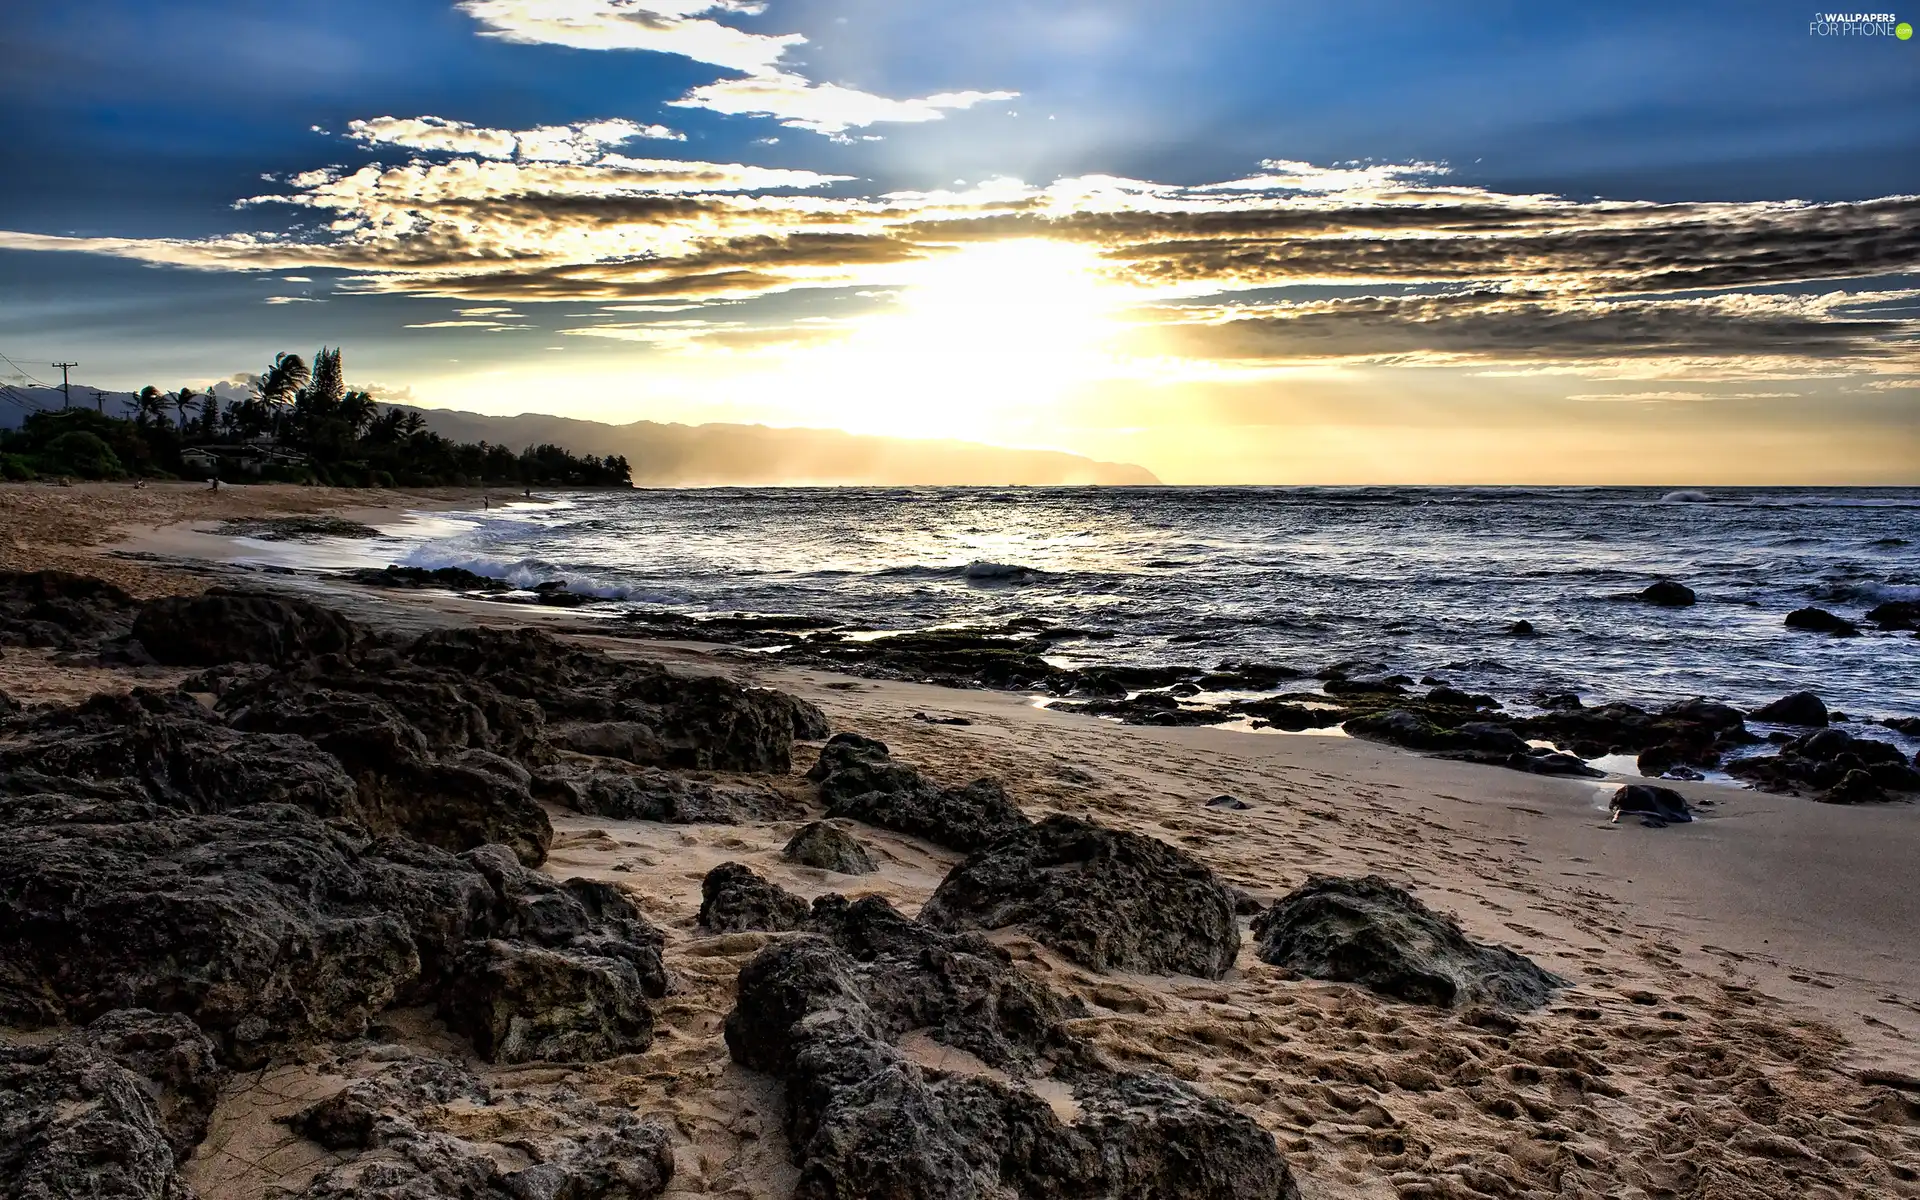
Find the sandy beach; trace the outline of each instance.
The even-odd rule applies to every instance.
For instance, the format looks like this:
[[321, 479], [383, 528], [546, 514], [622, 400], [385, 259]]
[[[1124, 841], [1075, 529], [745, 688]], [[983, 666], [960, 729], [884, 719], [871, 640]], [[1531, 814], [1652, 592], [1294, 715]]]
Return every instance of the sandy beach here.
[[[1705, 783], [1676, 783], [1703, 818], [1660, 829], [1608, 818], [1607, 797], [1621, 781], [1548, 777], [1430, 758], [1343, 736], [1138, 727], [1046, 710], [1024, 695], [838, 676], [706, 646], [603, 636], [592, 620], [569, 612], [168, 566], [164, 558], [218, 559], [213, 521], [280, 514], [333, 513], [373, 524], [412, 511], [473, 505], [478, 494], [103, 485], [0, 487], [0, 570], [59, 569], [101, 576], [144, 598], [236, 581], [294, 589], [369, 624], [416, 630], [449, 625], [534, 623], [614, 654], [784, 690], [820, 706], [834, 728], [876, 737], [942, 785], [993, 775], [1031, 817], [1060, 812], [1153, 837], [1187, 852], [1265, 905], [1319, 874], [1384, 876], [1458, 919], [1472, 938], [1517, 950], [1569, 982], [1541, 1010], [1491, 1025], [1262, 963], [1250, 937], [1224, 979], [1091, 970], [1018, 932], [992, 935], [1020, 964], [1087, 1007], [1071, 1028], [1115, 1063], [1166, 1073], [1240, 1109], [1274, 1137], [1307, 1197], [1617, 1196], [1621, 1197], [1920, 1196], [1920, 813], [1910, 803], [1849, 807]], [[698, 924], [703, 876], [723, 861], [741, 862], [800, 897], [879, 895], [911, 917], [964, 855], [886, 829], [857, 828], [880, 870], [852, 877], [787, 862], [780, 849], [805, 821], [681, 825], [595, 817], [553, 806], [549, 877], [601, 879], [627, 893], [662, 931], [672, 981], [650, 1051], [591, 1064], [500, 1066], [483, 1063], [428, 1010], [397, 1011], [388, 1023], [419, 1045], [465, 1059], [497, 1088], [563, 1083], [599, 1101], [665, 1117], [674, 1131], [672, 1196], [786, 1196], [794, 1185], [777, 1084], [732, 1062], [720, 1032], [741, 967], [782, 933], [712, 933]], [[338, 1159], [274, 1121], [343, 1086], [349, 1072], [317, 1053], [233, 1076], [183, 1177], [207, 1200], [275, 1195]], [[0, 657], [0, 691], [29, 704], [180, 682], [185, 669], [89, 664], [57, 651], [9, 648]], [[902, 1050], [936, 1072], [991, 1072], [963, 1051], [909, 1039]], [[818, 816], [805, 774], [816, 754], [799, 746], [791, 776], [766, 785]]]

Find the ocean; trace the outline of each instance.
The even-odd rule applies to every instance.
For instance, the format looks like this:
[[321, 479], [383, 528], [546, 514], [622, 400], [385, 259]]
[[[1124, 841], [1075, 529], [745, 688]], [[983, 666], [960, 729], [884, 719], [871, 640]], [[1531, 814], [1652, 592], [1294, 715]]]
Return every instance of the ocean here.
[[[881, 631], [1038, 619], [1111, 636], [1059, 643], [1048, 657], [1062, 666], [1271, 661], [1306, 668], [1355, 659], [1371, 672], [1444, 676], [1451, 685], [1494, 694], [1518, 712], [1539, 692], [1574, 691], [1590, 704], [1618, 700], [1648, 705], [1699, 695], [1749, 708], [1803, 687], [1856, 716], [1920, 716], [1920, 638], [1873, 629], [1854, 639], [1797, 631], [1782, 624], [1787, 611], [1815, 604], [1856, 620], [1880, 601], [1920, 598], [1920, 489], [1348, 488], [738, 488], [570, 494], [555, 503], [435, 516], [353, 552], [358, 561], [460, 567], [529, 586], [552, 578], [625, 607], [688, 613], [816, 614]], [[1675, 578], [1699, 594], [1691, 608], [1656, 608], [1630, 598], [1657, 578]], [[1535, 628], [1530, 638], [1508, 632], [1521, 619]]]

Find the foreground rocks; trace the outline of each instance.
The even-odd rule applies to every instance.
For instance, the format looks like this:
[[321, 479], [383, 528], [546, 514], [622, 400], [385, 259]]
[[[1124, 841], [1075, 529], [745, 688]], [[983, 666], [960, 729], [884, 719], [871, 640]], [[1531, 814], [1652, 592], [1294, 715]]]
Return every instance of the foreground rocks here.
[[819, 785], [819, 794], [830, 816], [849, 818], [922, 838], [937, 845], [963, 851], [976, 850], [1030, 823], [996, 780], [982, 778], [959, 788], [943, 788], [923, 778], [915, 767], [895, 762], [883, 741], [843, 732], [828, 741], [807, 777]]
[[1618, 788], [1610, 799], [1609, 807], [1616, 821], [1625, 815], [1639, 816], [1644, 823], [1655, 826], [1691, 822], [1694, 818], [1693, 810], [1684, 796], [1672, 789], [1651, 785], [1629, 784]]
[[199, 596], [166, 598], [146, 604], [133, 623], [132, 632], [158, 663], [180, 666], [207, 666], [235, 662], [283, 665], [316, 655], [344, 653], [353, 648], [359, 632], [344, 616], [306, 601], [274, 594], [217, 588]]
[[1261, 960], [1318, 979], [1356, 983], [1394, 999], [1443, 1007], [1478, 1005], [1511, 1010], [1537, 1009], [1564, 981], [1508, 949], [1471, 942], [1453, 919], [1433, 911], [1405, 890], [1377, 876], [1346, 878], [1316, 876], [1260, 915], [1252, 924]]
[[29, 572], [0, 572], [0, 646], [23, 646], [75, 650], [107, 638], [123, 636], [129, 631], [140, 603], [117, 586], [98, 579], [62, 571], [37, 571]]
[[[1112, 1070], [1065, 1026], [1082, 1008], [1014, 967], [1005, 953], [976, 935], [948, 935], [907, 920], [877, 898], [868, 898], [824, 913], [825, 934], [795, 937], [762, 950], [741, 972], [737, 1005], [726, 1021], [726, 1040], [735, 1062], [782, 1079], [787, 1094], [786, 1129], [800, 1173], [796, 1198], [884, 1196], [897, 1200], [1087, 1197], [1231, 1200], [1291, 1200], [1300, 1194], [1271, 1136], [1237, 1110], [1166, 1076]], [[989, 1068], [989, 1074], [939, 1071], [916, 1065], [896, 1044], [911, 1029], [968, 1053]], [[1046, 1091], [1070, 1093], [1072, 1119], [1063, 1118], [1044, 1095]]]
[[1920, 771], [1909, 764], [1898, 747], [1875, 739], [1854, 736], [1841, 729], [1829, 727], [1787, 741], [1776, 755], [1737, 759], [1727, 765], [1728, 773], [1770, 790], [1809, 795], [1832, 803], [1863, 803], [1890, 800], [1893, 793], [1920, 793]]
[[865, 846], [856, 838], [829, 821], [817, 821], [809, 824], [796, 833], [783, 848], [782, 855], [787, 861], [824, 870], [853, 875], [874, 873], [877, 867]]
[[1232, 893], [1208, 867], [1181, 851], [1142, 835], [1108, 829], [1077, 818], [1057, 815], [1002, 838], [956, 867], [922, 907], [920, 921], [941, 930], [1018, 928], [1087, 968], [1221, 978], [1236, 959], [1240, 943]]

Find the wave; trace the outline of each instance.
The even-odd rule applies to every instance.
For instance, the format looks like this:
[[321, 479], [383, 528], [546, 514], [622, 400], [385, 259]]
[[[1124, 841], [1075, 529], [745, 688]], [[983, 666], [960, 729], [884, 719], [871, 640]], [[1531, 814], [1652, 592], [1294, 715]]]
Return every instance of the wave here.
[[1693, 490], [1677, 490], [1665, 494], [1661, 498], [1662, 503], [1705, 503], [1712, 502], [1713, 497], [1703, 491]]
[[556, 581], [565, 583], [569, 592], [601, 599], [671, 605], [678, 600], [640, 586], [613, 581], [578, 570], [535, 559], [507, 561], [482, 555], [441, 550], [428, 546], [408, 554], [397, 565], [434, 569], [452, 567], [511, 584], [516, 588], [530, 590], [540, 584]]
[[898, 578], [952, 579], [983, 586], [1003, 586], [1036, 583], [1052, 577], [1051, 573], [1038, 569], [1018, 565], [985, 561], [975, 561], [964, 565], [934, 566], [919, 564], [883, 568], [873, 573], [877, 577]]

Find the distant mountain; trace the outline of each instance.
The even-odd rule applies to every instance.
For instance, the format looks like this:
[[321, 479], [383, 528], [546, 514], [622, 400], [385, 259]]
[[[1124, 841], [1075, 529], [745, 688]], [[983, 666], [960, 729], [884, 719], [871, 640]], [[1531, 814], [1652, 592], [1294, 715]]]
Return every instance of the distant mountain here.
[[964, 485], [1157, 484], [1159, 479], [1141, 466], [1103, 462], [1063, 452], [1009, 449], [953, 440], [925, 440], [858, 435], [836, 430], [729, 424], [686, 425], [646, 421], [617, 425], [537, 414], [502, 417], [439, 409], [419, 409], [431, 430], [458, 441], [486, 441], [516, 447], [550, 442], [577, 454], [625, 455], [638, 486], [705, 486], [785, 484]]

